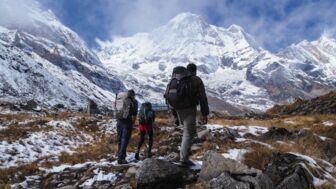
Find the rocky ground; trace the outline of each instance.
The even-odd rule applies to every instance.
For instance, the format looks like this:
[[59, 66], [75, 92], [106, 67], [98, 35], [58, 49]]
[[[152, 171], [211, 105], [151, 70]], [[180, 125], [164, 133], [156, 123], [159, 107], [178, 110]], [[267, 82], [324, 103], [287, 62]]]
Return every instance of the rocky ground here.
[[117, 188], [121, 189], [134, 188], [269, 188], [333, 188], [336, 183], [336, 148], [336, 117], [332, 115], [295, 116], [267, 119], [231, 119], [215, 118], [211, 119], [209, 124], [202, 126], [198, 126], [198, 132], [192, 147], [192, 160], [196, 164], [188, 169], [181, 169], [175, 163], [179, 157], [179, 149], [182, 133], [182, 129], [173, 125], [172, 120], [165, 115], [160, 115], [156, 123], [155, 130], [154, 158], [147, 159], [145, 153], [141, 154], [141, 161], [135, 161], [134, 156], [135, 147], [138, 139], [138, 132], [134, 129], [128, 151], [128, 165], [116, 165], [116, 121], [107, 116], [89, 116], [85, 114], [65, 113], [48, 115], [44, 114], [21, 114], [0, 114], [0, 188]]

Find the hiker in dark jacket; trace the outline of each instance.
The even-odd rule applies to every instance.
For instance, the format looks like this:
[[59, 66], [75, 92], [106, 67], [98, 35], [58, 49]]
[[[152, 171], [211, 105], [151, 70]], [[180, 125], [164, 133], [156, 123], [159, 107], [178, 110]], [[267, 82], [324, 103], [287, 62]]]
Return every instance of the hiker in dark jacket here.
[[139, 155], [141, 147], [143, 144], [144, 143], [146, 134], [148, 135], [149, 139], [147, 152], [147, 156], [148, 158], [152, 157], [152, 151], [151, 153], [153, 142], [153, 126], [155, 119], [155, 112], [156, 111], [152, 110], [152, 106], [151, 103], [147, 102], [145, 103], [143, 103], [140, 109], [139, 116], [139, 124], [138, 128], [139, 130], [140, 140], [138, 144], [137, 151], [135, 155], [135, 159], [138, 160], [139, 160]]
[[195, 103], [189, 107], [182, 109], [176, 109], [180, 122], [183, 126], [183, 135], [180, 152], [180, 166], [189, 166], [194, 164], [189, 160], [190, 150], [192, 143], [192, 141], [196, 133], [196, 121], [197, 105], [201, 105], [200, 106], [202, 116], [200, 120], [201, 124], [206, 124], [208, 120], [207, 117], [209, 115], [209, 111], [208, 102], [203, 82], [197, 75], [197, 68], [195, 64], [190, 64], [186, 67], [191, 76], [191, 95], [192, 99]]
[[127, 94], [126, 104], [128, 104], [124, 106], [129, 106], [129, 114], [126, 119], [118, 119], [117, 122], [117, 131], [118, 137], [117, 135], [118, 141], [118, 164], [126, 164], [129, 163], [125, 160], [126, 156], [127, 148], [131, 135], [133, 126], [135, 122], [138, 112], [138, 103], [136, 99], [135, 98], [135, 93], [133, 90], [129, 90]]

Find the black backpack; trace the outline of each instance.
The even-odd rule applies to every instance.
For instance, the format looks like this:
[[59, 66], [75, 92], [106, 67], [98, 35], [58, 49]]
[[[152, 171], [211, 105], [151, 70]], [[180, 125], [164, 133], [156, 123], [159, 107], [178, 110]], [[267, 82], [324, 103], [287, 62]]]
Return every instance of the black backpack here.
[[192, 106], [192, 102], [191, 85], [191, 77], [188, 71], [185, 67], [180, 66], [173, 68], [173, 72], [172, 77], [170, 81], [167, 86], [166, 91], [164, 96], [169, 105], [175, 109], [181, 109], [188, 108]]
[[152, 104], [149, 102], [145, 102], [144, 104], [143, 102], [140, 108], [139, 117], [139, 123], [142, 124], [152, 125], [154, 121], [154, 115], [155, 117], [154, 113], [155, 114], [153, 110], [152, 109]]

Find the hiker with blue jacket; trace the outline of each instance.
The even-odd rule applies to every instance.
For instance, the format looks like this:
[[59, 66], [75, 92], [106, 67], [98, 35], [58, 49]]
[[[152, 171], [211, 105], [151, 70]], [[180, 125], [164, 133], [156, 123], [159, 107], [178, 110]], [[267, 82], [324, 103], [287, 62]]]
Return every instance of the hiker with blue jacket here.
[[148, 143], [147, 156], [148, 158], [152, 157], [152, 152], [151, 152], [153, 144], [153, 126], [155, 119], [155, 112], [152, 108], [152, 104], [150, 102], [146, 102], [142, 104], [140, 109], [139, 116], [138, 121], [139, 119], [139, 126], [138, 126], [140, 138], [135, 156], [135, 159], [138, 160], [141, 158], [139, 157], [141, 146], [142, 146], [145, 140], [145, 136], [148, 135], [149, 139]]
[[125, 158], [126, 158], [127, 147], [132, 133], [132, 129], [134, 124], [135, 123], [138, 112], [138, 103], [136, 99], [135, 98], [135, 93], [133, 90], [129, 90], [129, 91], [125, 93], [121, 93], [117, 94], [115, 104], [115, 110], [117, 121], [117, 127], [118, 149], [118, 164], [126, 164], [128, 163]]
[[196, 119], [197, 107], [199, 104], [202, 116], [200, 120], [201, 124], [206, 124], [208, 120], [207, 117], [209, 115], [209, 111], [208, 102], [203, 81], [197, 75], [197, 69], [196, 65], [191, 63], [192, 64], [187, 65], [187, 68], [181, 66], [175, 67], [173, 71], [172, 78], [167, 86], [167, 88], [164, 96], [170, 106], [174, 108], [176, 111], [181, 125], [183, 125], [183, 136], [180, 151], [180, 159], [179, 166], [186, 167], [194, 164], [189, 160], [190, 152], [191, 147], [193, 139], [196, 134]]

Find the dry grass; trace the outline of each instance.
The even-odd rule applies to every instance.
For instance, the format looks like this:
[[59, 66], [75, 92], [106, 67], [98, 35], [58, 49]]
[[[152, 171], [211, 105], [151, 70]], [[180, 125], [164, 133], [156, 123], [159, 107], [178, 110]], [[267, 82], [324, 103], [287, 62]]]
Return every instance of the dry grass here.
[[325, 127], [321, 124], [325, 121], [332, 121], [336, 122], [336, 116], [334, 115], [312, 115], [310, 116], [287, 116], [270, 119], [243, 119], [245, 118], [237, 119], [225, 119], [217, 118], [209, 120], [209, 123], [214, 124], [218, 124], [228, 126], [254, 125], [262, 126], [267, 127], [281, 127], [286, 128], [290, 130], [296, 130], [304, 128], [309, 128], [316, 129], [314, 128]]
[[16, 183], [20, 182], [24, 180], [26, 175], [33, 175], [40, 170], [37, 164], [36, 163], [32, 163], [30, 164], [24, 165], [17, 167], [6, 169], [0, 169], [0, 184], [5, 185]]
[[336, 186], [333, 184], [328, 184], [330, 183], [326, 184], [325, 184], [321, 186], [319, 186], [315, 189], [336, 189]]
[[11, 189], [11, 186], [8, 184], [0, 184], [0, 189]]
[[109, 155], [115, 153], [117, 150], [117, 144], [115, 143], [111, 143], [111, 139], [109, 138], [102, 138], [90, 145], [83, 145], [78, 148], [75, 153], [71, 154], [67, 153], [61, 153], [59, 157], [59, 161], [55, 164], [72, 164], [83, 163], [89, 161], [96, 161], [105, 158]]
[[268, 148], [265, 148], [265, 146], [257, 145], [253, 148], [253, 150], [249, 152], [247, 152], [244, 156], [243, 164], [244, 162], [247, 166], [255, 168], [260, 170], [264, 170], [266, 165], [268, 164], [272, 156], [272, 150]]
[[3, 141], [13, 142], [18, 140], [21, 139], [26, 138], [26, 136], [30, 133], [44, 131], [50, 131], [50, 128], [43, 128], [38, 126], [38, 124], [34, 125], [30, 124], [31, 125], [19, 125], [21, 126], [16, 125], [12, 125], [4, 129], [0, 130], [0, 140]]

